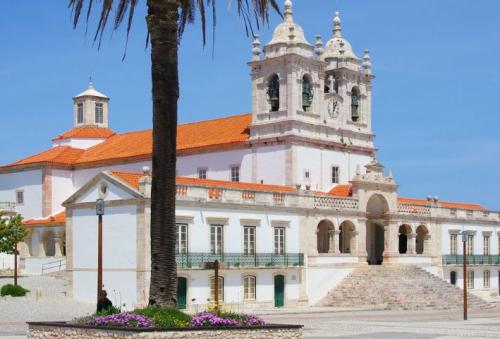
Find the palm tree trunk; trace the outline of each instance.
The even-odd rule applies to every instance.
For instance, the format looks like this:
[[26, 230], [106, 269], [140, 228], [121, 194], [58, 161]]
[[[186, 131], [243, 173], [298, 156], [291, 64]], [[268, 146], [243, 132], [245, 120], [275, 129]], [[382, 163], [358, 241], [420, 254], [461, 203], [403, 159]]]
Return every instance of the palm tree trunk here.
[[151, 40], [153, 116], [153, 138], [151, 212], [151, 272], [149, 306], [176, 307], [177, 277], [175, 255], [175, 208], [176, 142], [177, 120], [177, 103], [179, 95], [178, 68], [178, 0], [147, 0], [148, 11], [147, 20]]

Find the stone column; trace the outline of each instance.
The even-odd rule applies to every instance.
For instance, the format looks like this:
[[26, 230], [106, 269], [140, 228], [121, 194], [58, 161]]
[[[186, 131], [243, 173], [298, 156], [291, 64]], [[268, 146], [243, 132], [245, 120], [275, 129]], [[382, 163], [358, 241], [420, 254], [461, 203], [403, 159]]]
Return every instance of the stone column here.
[[423, 247], [424, 245], [423, 251], [423, 255], [429, 256], [431, 253], [431, 244], [430, 239], [431, 239], [430, 235], [425, 235], [424, 238], [424, 242]]
[[415, 233], [411, 233], [407, 235], [407, 245], [408, 249], [407, 253], [411, 255], [415, 255], [416, 253], [416, 235]]
[[383, 257], [385, 258], [387, 257], [398, 256], [399, 254], [398, 246], [399, 240], [398, 224], [394, 222], [384, 222], [384, 248]]
[[358, 224], [356, 227], [357, 231], [356, 233], [357, 235], [355, 241], [356, 239], [356, 253], [359, 258], [360, 263], [361, 262], [366, 262], [368, 254], [367, 253], [367, 246], [366, 242], [367, 234], [368, 220], [364, 218], [360, 218], [359, 220], [358, 218]]
[[350, 254], [354, 256], [357, 255], [358, 251], [358, 241], [357, 239], [359, 235], [359, 231], [354, 231], [356, 230], [352, 231], [351, 230], [350, 245]]
[[38, 257], [45, 257], [46, 255], [46, 251], [44, 241], [44, 233], [42, 230], [38, 230]]
[[55, 249], [54, 256], [59, 257], [63, 256], [63, 235], [59, 234], [54, 236], [54, 243]]
[[330, 230], [328, 231], [329, 239], [329, 249], [328, 253], [332, 254], [334, 253], [338, 253], [336, 252], [335, 243], [336, 245], [335, 236], [335, 230]]
[[340, 249], [339, 244], [340, 243], [338, 237], [340, 233], [340, 230], [335, 230], [333, 231], [334, 245], [334, 252], [332, 253], [338, 254], [340, 253]]

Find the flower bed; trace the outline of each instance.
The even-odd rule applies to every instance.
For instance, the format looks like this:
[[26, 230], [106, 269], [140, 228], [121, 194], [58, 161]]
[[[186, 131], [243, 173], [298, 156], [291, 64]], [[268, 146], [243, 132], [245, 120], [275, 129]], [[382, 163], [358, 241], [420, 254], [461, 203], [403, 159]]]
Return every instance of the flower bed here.
[[192, 317], [176, 309], [156, 308], [152, 307], [131, 312], [122, 312], [111, 314], [115, 310], [77, 319], [67, 323], [63, 322], [45, 322], [29, 323], [28, 338], [106, 338], [110, 337], [119, 338], [209, 338], [217, 339], [224, 338], [252, 339], [257, 338], [284, 338], [295, 339], [302, 338], [302, 326], [296, 325], [267, 325], [264, 320], [254, 315], [241, 314], [228, 311], [223, 311], [218, 307], [199, 313]]

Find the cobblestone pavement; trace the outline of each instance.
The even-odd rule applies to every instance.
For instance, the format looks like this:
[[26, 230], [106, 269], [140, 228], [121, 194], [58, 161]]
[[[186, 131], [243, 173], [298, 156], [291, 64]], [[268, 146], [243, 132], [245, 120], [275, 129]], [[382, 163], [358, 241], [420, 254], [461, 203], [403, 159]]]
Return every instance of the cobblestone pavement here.
[[[26, 297], [17, 298], [7, 297], [0, 297], [0, 338], [24, 338], [27, 328], [26, 321], [59, 320], [70, 320], [76, 317], [92, 313], [96, 305], [76, 302], [64, 296], [65, 281], [48, 276], [37, 276], [35, 277], [21, 277], [17, 283], [31, 291]], [[0, 286], [13, 282], [12, 278], [0, 277]], [[41, 290], [41, 295], [37, 301], [36, 293], [37, 289]]]
[[300, 314], [276, 314], [264, 316], [268, 321], [276, 323], [304, 324], [304, 337], [317, 339], [324, 338], [353, 339], [363, 338], [370, 339], [374, 338], [385, 339], [421, 339], [482, 338], [500, 338], [500, 309], [470, 313], [468, 322], [463, 320], [461, 311], [451, 312], [442, 312], [376, 311], [330, 312], [325, 310], [320, 313], [312, 312]]

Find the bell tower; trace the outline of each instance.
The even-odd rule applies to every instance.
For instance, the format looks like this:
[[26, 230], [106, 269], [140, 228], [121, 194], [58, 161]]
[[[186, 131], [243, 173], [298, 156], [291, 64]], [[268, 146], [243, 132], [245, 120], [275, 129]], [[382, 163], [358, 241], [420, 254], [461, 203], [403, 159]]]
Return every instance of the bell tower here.
[[90, 79], [87, 89], [73, 98], [74, 126], [75, 128], [80, 127], [95, 127], [108, 128], [109, 124], [109, 113], [108, 109], [109, 103], [109, 98], [105, 95], [97, 91], [94, 87], [92, 80]]
[[255, 141], [293, 133], [293, 127], [288, 123], [298, 118], [320, 120], [321, 111], [322, 91], [324, 84], [324, 71], [325, 63], [316, 59], [314, 53], [314, 47], [307, 41], [303, 29], [293, 20], [293, 6], [291, 0], [285, 0], [284, 21], [275, 28], [272, 39], [262, 50], [259, 36], [254, 37], [252, 53], [253, 57], [249, 64], [252, 70], [253, 114], [253, 124], [251, 130], [251, 139]]

